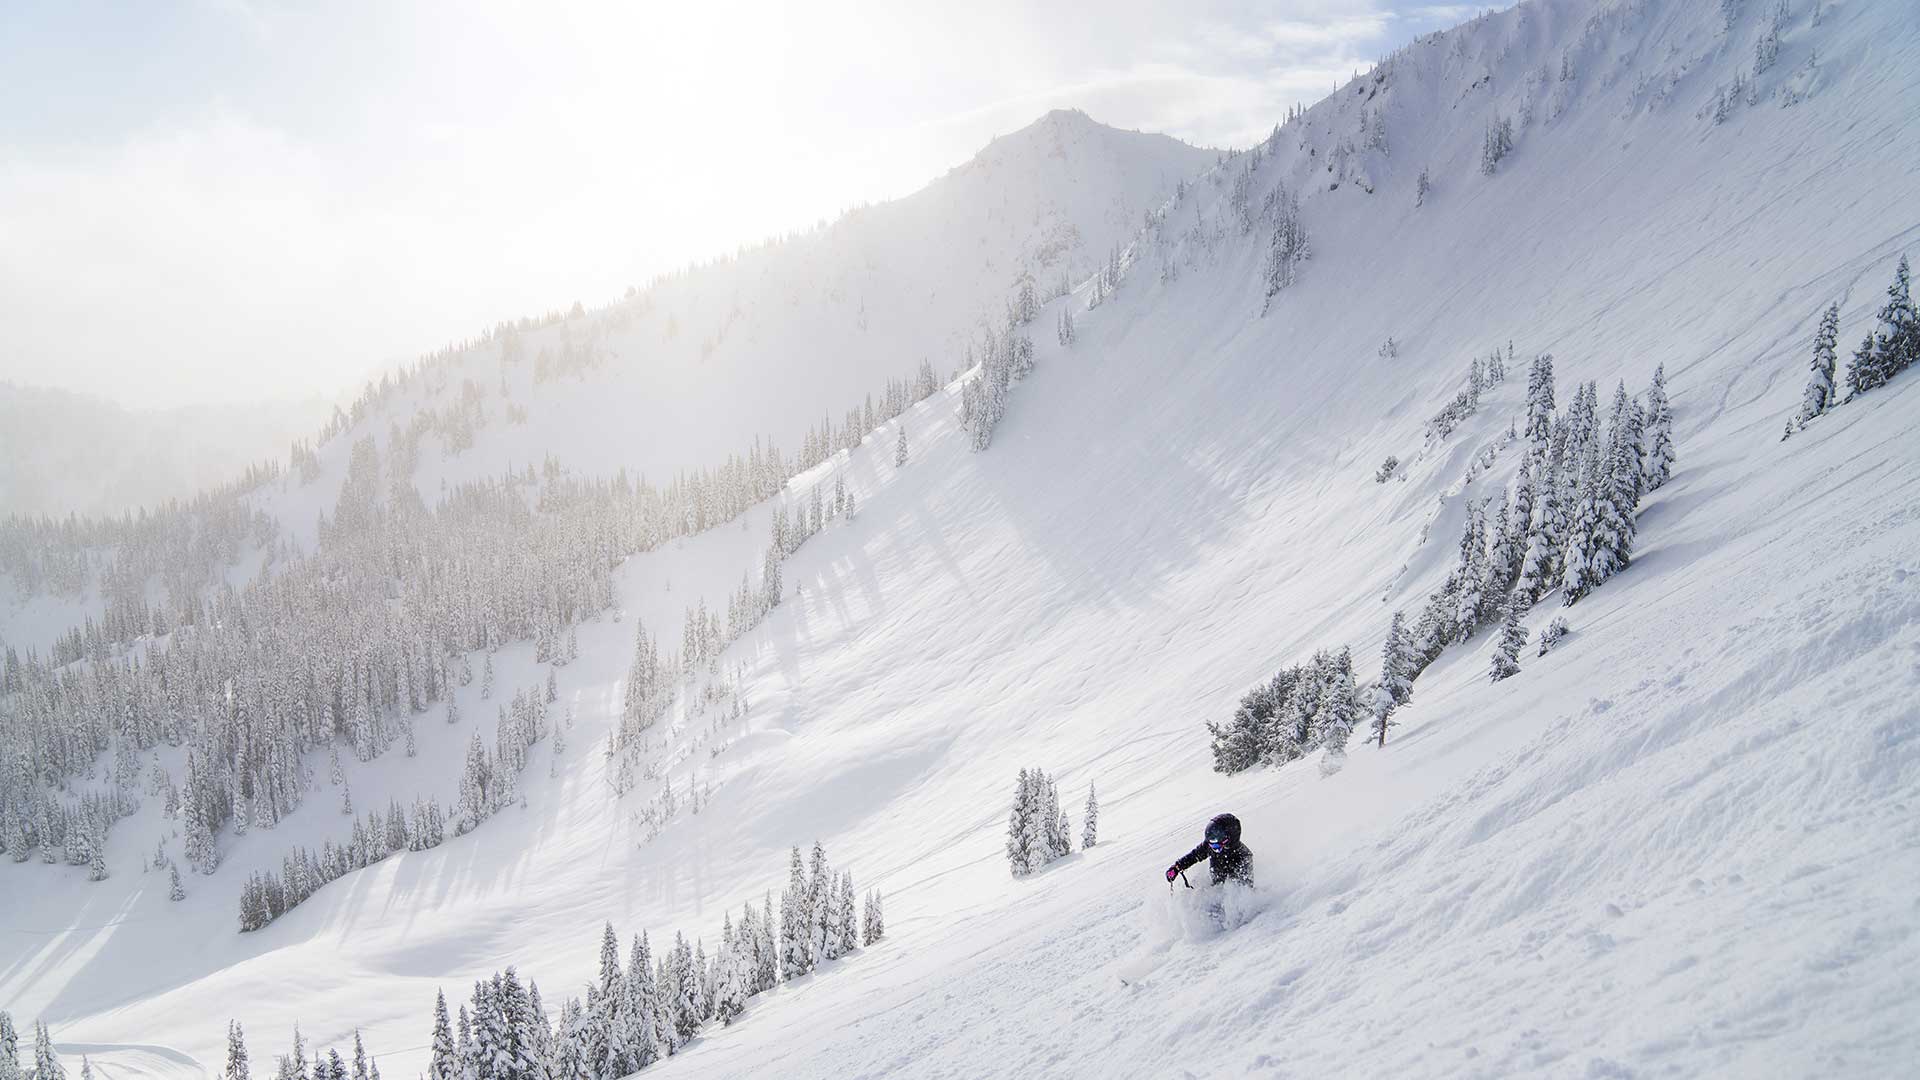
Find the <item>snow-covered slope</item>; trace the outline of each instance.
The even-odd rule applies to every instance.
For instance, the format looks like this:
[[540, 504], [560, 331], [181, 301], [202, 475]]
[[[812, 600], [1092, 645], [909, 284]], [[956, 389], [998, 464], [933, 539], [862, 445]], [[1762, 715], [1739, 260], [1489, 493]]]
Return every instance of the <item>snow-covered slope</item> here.
[[[227, 866], [175, 906], [152, 874], [86, 885], [82, 869], [0, 866], [0, 999], [132, 1068], [217, 1066], [224, 1018], [244, 1021], [257, 1059], [286, 1048], [294, 1021], [329, 1046], [362, 1029], [388, 1076], [423, 1067], [432, 999], [513, 963], [556, 1000], [592, 974], [600, 925], [717, 936], [721, 916], [780, 884], [788, 845], [813, 841], [888, 897], [887, 941], [771, 994], [658, 1069], [663, 1075], [928, 1076], [1127, 1075], [1900, 1075], [1920, 1054], [1916, 1006], [1920, 651], [1920, 381], [1911, 373], [1781, 443], [1819, 309], [1838, 299], [1845, 342], [1863, 333], [1898, 253], [1916, 247], [1920, 32], [1896, 5], [1853, 0], [1789, 14], [1776, 62], [1727, 109], [1727, 89], [1751, 74], [1766, 11], [1722, 6], [1543, 0], [1414, 44], [1287, 127], [1254, 178], [1254, 206], [1279, 177], [1300, 196], [1315, 254], [1262, 318], [1265, 232], [1239, 236], [1229, 212], [1237, 160], [1180, 202], [1137, 247], [1128, 279], [1061, 348], [1046, 330], [1062, 298], [1034, 325], [1038, 360], [985, 453], [969, 453], [950, 389], [910, 411], [911, 462], [895, 469], [888, 430], [830, 466], [859, 494], [859, 515], [812, 538], [786, 565], [790, 599], [728, 653], [751, 707], [741, 724], [684, 720], [659, 747], [673, 783], [712, 783], [712, 800], [647, 844], [633, 814], [657, 784], [611, 801], [598, 746], [619, 708], [631, 625], [588, 625], [561, 687], [578, 720], [555, 777], [529, 767], [526, 800], [466, 837], [347, 876], [257, 934], [233, 936], [233, 880], [345, 825], [317, 798], [273, 831], [232, 840]], [[1489, 686], [1485, 635], [1428, 668], [1386, 749], [1356, 746], [1344, 770], [1323, 777], [1312, 761], [1224, 778], [1210, 771], [1202, 722], [1226, 717], [1242, 689], [1322, 646], [1374, 656], [1392, 610], [1414, 608], [1442, 575], [1466, 501], [1497, 493], [1519, 462], [1502, 437], [1522, 406], [1513, 376], [1444, 442], [1424, 444], [1422, 422], [1459, 388], [1468, 358], [1512, 339], [1521, 357], [1553, 352], [1564, 402], [1577, 381], [1640, 388], [1663, 363], [1675, 406], [1678, 473], [1643, 505], [1634, 565], [1566, 613], [1573, 635], [1514, 678]], [[1158, 871], [1222, 808], [1245, 819], [1260, 882], [1256, 907], [1229, 937], [1191, 930]], [[731, 587], [768, 532], [767, 509], [628, 561], [621, 602], [646, 620]], [[1103, 842], [1032, 878], [1010, 881], [1000, 849], [1015, 771], [1036, 764], [1059, 777], [1070, 809], [1097, 782]], [[452, 790], [468, 724], [423, 732], [422, 754], [349, 769], [357, 802]], [[1482, 175], [1483, 135], [1497, 115], [1515, 122], [1514, 152]], [[494, 658], [503, 689], [543, 677], [524, 644]], [[160, 823], [139, 817], [112, 844], [149, 848]], [[1360, 109], [1386, 114], [1385, 146], [1367, 146]], [[1408, 462], [1406, 482], [1371, 482], [1388, 453]]]
[[1217, 157], [1167, 136], [1116, 130], [1075, 111], [1058, 111], [995, 141], [974, 158], [910, 197], [854, 210], [833, 223], [661, 279], [624, 301], [516, 335], [511, 347], [498, 340], [457, 352], [427, 385], [389, 401], [359, 429], [384, 439], [388, 422], [455, 402], [472, 379], [486, 419], [471, 448], [450, 451], [438, 438], [426, 449], [418, 481], [430, 499], [440, 483], [492, 476], [550, 455], [577, 471], [607, 476], [620, 467], [661, 480], [681, 470], [712, 468], [760, 436], [793, 454], [806, 432], [879, 394], [888, 379], [911, 379], [924, 359], [944, 378], [961, 367], [982, 323], [997, 322], [1024, 279], [1043, 293], [1080, 278], [1139, 228], [1142, 217]]

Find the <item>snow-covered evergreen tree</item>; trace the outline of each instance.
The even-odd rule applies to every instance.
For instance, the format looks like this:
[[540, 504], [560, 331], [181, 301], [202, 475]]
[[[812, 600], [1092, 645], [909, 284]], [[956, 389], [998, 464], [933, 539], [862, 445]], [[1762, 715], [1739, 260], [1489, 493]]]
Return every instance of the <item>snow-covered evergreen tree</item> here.
[[1537, 656], [1546, 656], [1568, 632], [1568, 624], [1563, 616], [1556, 615], [1550, 621], [1547, 627], [1541, 632]]
[[869, 898], [867, 918], [864, 936], [865, 943], [870, 945], [883, 939], [885, 933], [882, 894], [877, 890], [873, 890], [868, 893]]
[[1657, 367], [1646, 395], [1647, 400], [1644, 429], [1640, 437], [1641, 457], [1643, 464], [1643, 490], [1647, 492], [1657, 490], [1670, 479], [1676, 456], [1672, 439], [1672, 411], [1665, 389], [1664, 364]]
[[352, 1080], [370, 1080], [369, 1069], [369, 1061], [360, 1032], [356, 1028], [353, 1038], [353, 1047]]
[[18, 1032], [11, 1016], [5, 1009], [0, 1009], [0, 1080], [22, 1080], [18, 1057]]
[[1608, 573], [1612, 568], [1612, 557], [1606, 546], [1610, 539], [1606, 518], [1611, 509], [1611, 499], [1601, 447], [1589, 441], [1584, 447], [1579, 465], [1581, 479], [1577, 487], [1575, 510], [1569, 523], [1561, 558], [1563, 603], [1572, 604], [1599, 585], [1604, 576], [1595, 571], [1596, 563]]
[[1555, 407], [1553, 357], [1544, 353], [1536, 357], [1530, 368], [1527, 395], [1527, 416], [1525, 433], [1529, 446], [1529, 453], [1536, 458], [1544, 458], [1550, 450], [1550, 437]]
[[1278, 293], [1295, 282], [1300, 264], [1311, 257], [1311, 244], [1302, 219], [1298, 195], [1282, 185], [1275, 190], [1272, 201], [1274, 226], [1263, 271], [1265, 286], [1265, 304], [1269, 305]]
[[1920, 321], [1911, 298], [1910, 271], [1907, 258], [1903, 255], [1897, 265], [1894, 279], [1887, 289], [1887, 301], [1878, 312], [1876, 326], [1855, 356], [1848, 372], [1850, 396], [1876, 388], [1920, 360]]
[[[477, 1080], [478, 1070], [474, 1062], [474, 1044], [472, 1034], [472, 1019], [466, 1005], [462, 1004], [458, 1007], [456, 1032], [455, 1055], [460, 1080]], [[602, 1044], [593, 1041], [592, 1032], [589, 1030], [588, 1041], [591, 1047], [597, 1050]]]
[[800, 850], [796, 844], [791, 850], [789, 883], [782, 897], [779, 933], [780, 976], [784, 981], [796, 978], [810, 970], [811, 960], [809, 929], [812, 925], [811, 894]]
[[839, 879], [839, 892], [836, 905], [837, 933], [837, 953], [844, 956], [859, 946], [859, 923], [853, 879], [851, 871], [843, 871]]
[[711, 1016], [724, 1026], [729, 1025], [742, 1009], [745, 1000], [743, 988], [739, 982], [738, 961], [730, 913], [723, 916], [722, 939], [713, 961]]
[[1499, 164], [1512, 151], [1514, 139], [1512, 121], [1508, 117], [1497, 115], [1487, 125], [1483, 138], [1483, 148], [1480, 169], [1483, 175], [1491, 176], [1496, 172]]
[[754, 987], [755, 992], [763, 992], [773, 989], [777, 984], [779, 977], [779, 949], [770, 890], [763, 894], [763, 904], [761, 914], [754, 926], [755, 960], [756, 964]]
[[669, 969], [671, 973], [671, 989], [664, 997], [670, 1011], [674, 1034], [673, 1049], [684, 1046], [697, 1030], [700, 1022], [701, 1008], [693, 953], [682, 933], [676, 932], [674, 946], [669, 958]]
[[1389, 727], [1396, 725], [1390, 716], [1398, 707], [1412, 700], [1414, 658], [1412, 644], [1403, 613], [1397, 611], [1392, 615], [1389, 630], [1381, 650], [1381, 676], [1373, 688], [1370, 700], [1366, 703], [1372, 719], [1368, 733], [1378, 746], [1384, 747]]
[[1023, 768], [1018, 775], [1008, 821], [1006, 852], [1012, 875], [1020, 878], [1035, 869], [1029, 862], [1028, 851], [1029, 820], [1032, 815], [1031, 800], [1031, 783], [1027, 770]]
[[1097, 842], [1097, 825], [1098, 807], [1095, 786], [1090, 782], [1087, 800], [1083, 812], [1083, 823], [1081, 845], [1083, 850], [1094, 847]]
[[1315, 733], [1319, 747], [1331, 758], [1337, 759], [1344, 756], [1353, 731], [1358, 723], [1361, 711], [1353, 675], [1350, 650], [1343, 647], [1339, 653], [1333, 655], [1324, 675], [1326, 688]]
[[621, 967], [618, 941], [611, 923], [607, 921], [603, 928], [598, 978], [590, 989], [591, 1015], [589, 1019], [588, 1054], [590, 1062], [602, 1077], [620, 1077], [636, 1070], [632, 1044], [634, 1035], [625, 975]]
[[[1802, 424], [1824, 414], [1834, 403], [1836, 390], [1837, 340], [1839, 312], [1838, 303], [1834, 302], [1823, 312], [1814, 337], [1810, 378], [1804, 394], [1799, 419]], [[1649, 482], [1649, 491], [1657, 486]], [[1649, 402], [1651, 407], [1652, 396], [1650, 391]]]
[[1637, 492], [1641, 479], [1630, 405], [1621, 386], [1616, 392], [1613, 419], [1604, 448], [1590, 440], [1583, 465], [1578, 508], [1571, 526], [1565, 554], [1565, 570], [1562, 578], [1564, 603], [1572, 605], [1629, 563], [1635, 541]]
[[834, 958], [833, 946], [836, 936], [834, 932], [834, 880], [821, 842], [816, 840], [810, 853], [807, 879], [809, 920], [808, 932], [809, 968], [816, 967], [825, 960]]
[[1920, 334], [1920, 320], [1911, 297], [1910, 266], [1904, 254], [1898, 261], [1894, 278], [1887, 290], [1888, 300], [1878, 314], [1879, 326], [1877, 341], [1888, 353], [1892, 366], [1887, 375], [1896, 374], [1915, 361], [1915, 352], [1920, 350], [1920, 340], [1916, 340], [1916, 334]]
[[1500, 681], [1519, 672], [1518, 656], [1526, 646], [1529, 635], [1522, 622], [1525, 608], [1517, 597], [1508, 603], [1501, 634], [1493, 654], [1490, 673], [1492, 681]]
[[[519, 1018], [520, 1041], [525, 1050], [524, 1059], [527, 1075], [540, 1078], [550, 1073], [557, 1047], [554, 1036], [537, 983], [528, 979], [525, 1011]], [[376, 1079], [378, 1074], [377, 1063], [373, 1068]]]
[[898, 433], [894, 451], [894, 463], [896, 468], [905, 466], [909, 459], [909, 450], [907, 428], [903, 419], [898, 425]]
[[[1481, 586], [1484, 606], [1498, 605], [1514, 582], [1524, 557], [1526, 523], [1524, 519], [1515, 528], [1511, 507], [1516, 500], [1514, 488], [1510, 486], [1495, 513], [1489, 534], [1484, 579]], [[1523, 484], [1527, 481], [1523, 475], [1517, 482]]]
[[66, 1080], [65, 1070], [54, 1050], [49, 1031], [44, 1021], [36, 1021], [35, 1031], [34, 1069], [31, 1080]]
[[1561, 486], [1550, 460], [1544, 457], [1536, 459], [1542, 468], [1529, 476], [1533, 489], [1533, 506], [1526, 534], [1526, 545], [1514, 591], [1529, 605], [1535, 602], [1556, 583], [1560, 572], [1560, 556], [1565, 544], [1566, 523], [1560, 497]]
[[437, 991], [432, 1035], [430, 1045], [430, 1057], [425, 1080], [459, 1080], [456, 1052], [444, 991]]
[[222, 1080], [250, 1080], [248, 1055], [241, 1026], [239, 1020], [230, 1020], [227, 1035], [227, 1046], [225, 1063], [222, 1074]]
[[1472, 635], [1483, 620], [1485, 609], [1491, 599], [1486, 592], [1489, 561], [1484, 506], [1479, 503], [1470, 503], [1460, 545], [1460, 559], [1456, 572], [1458, 590], [1453, 618], [1454, 640], [1464, 641]]
[[625, 1011], [632, 1057], [637, 1067], [643, 1068], [660, 1059], [664, 1052], [661, 1040], [662, 1022], [660, 1010], [659, 990], [655, 980], [654, 965], [648, 938], [643, 931], [632, 942], [626, 976], [627, 1005]]

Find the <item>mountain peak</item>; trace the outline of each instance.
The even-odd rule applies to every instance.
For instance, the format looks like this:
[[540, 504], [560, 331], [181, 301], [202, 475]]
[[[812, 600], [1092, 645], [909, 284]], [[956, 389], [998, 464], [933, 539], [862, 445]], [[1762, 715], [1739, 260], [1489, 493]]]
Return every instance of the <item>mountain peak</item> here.
[[1157, 160], [1169, 158], [1180, 159], [1175, 171], [1182, 174], [1197, 172], [1211, 160], [1211, 154], [1167, 135], [1123, 129], [1100, 122], [1079, 108], [1059, 108], [1050, 110], [1016, 131], [995, 137], [958, 171], [981, 167], [990, 168], [1004, 162], [1050, 158], [1065, 160], [1081, 158], [1090, 143], [1098, 156], [1115, 155], [1130, 159], [1143, 157]]

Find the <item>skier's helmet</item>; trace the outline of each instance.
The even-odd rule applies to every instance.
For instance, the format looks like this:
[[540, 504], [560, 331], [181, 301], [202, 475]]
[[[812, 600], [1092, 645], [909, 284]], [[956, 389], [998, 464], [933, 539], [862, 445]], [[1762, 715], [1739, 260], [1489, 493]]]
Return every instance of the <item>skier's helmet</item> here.
[[1205, 839], [1209, 848], [1216, 851], [1232, 846], [1238, 842], [1241, 834], [1241, 826], [1239, 820], [1233, 814], [1220, 814], [1209, 821], [1205, 831]]

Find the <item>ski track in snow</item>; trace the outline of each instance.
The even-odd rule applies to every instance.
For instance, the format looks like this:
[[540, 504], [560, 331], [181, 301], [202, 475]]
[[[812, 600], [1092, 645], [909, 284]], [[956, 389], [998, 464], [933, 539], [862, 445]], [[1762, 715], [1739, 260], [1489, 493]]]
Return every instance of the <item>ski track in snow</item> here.
[[[364, 1033], [388, 1076], [421, 1070], [432, 1001], [510, 963], [540, 982], [551, 1011], [593, 971], [600, 927], [716, 937], [722, 915], [784, 883], [786, 846], [812, 842], [887, 896], [888, 939], [766, 995], [648, 1075], [837, 1077], [1266, 1076], [1903, 1076], [1920, 1052], [1920, 457], [1920, 374], [1911, 373], [1778, 442], [1804, 376], [1809, 324], [1830, 299], [1843, 298], [1842, 346], [1865, 332], [1896, 255], [1920, 239], [1919, 32], [1895, 5], [1855, 0], [1792, 16], [1770, 87], [1796, 72], [1817, 41], [1821, 77], [1804, 103], [1742, 107], [1722, 126], [1697, 112], [1734, 69], [1750, 70], [1755, 9], [1723, 37], [1717, 5], [1550, 1], [1498, 14], [1409, 53], [1394, 78], [1392, 153], [1367, 165], [1375, 191], [1325, 190], [1323, 161], [1283, 147], [1275, 168], [1300, 187], [1316, 254], [1262, 319], [1259, 239], [1234, 240], [1164, 284], [1149, 254], [1065, 350], [1048, 333], [1057, 302], [1032, 327], [1038, 361], [984, 455], [966, 451], [951, 388], [910, 411], [912, 462], [893, 468], [891, 426], [818, 472], [846, 476], [861, 513], [813, 538], [786, 566], [792, 597], [726, 658], [748, 664], [746, 727], [710, 758], [702, 719], [660, 734], [677, 790], [695, 772], [716, 782], [713, 804], [643, 846], [629, 818], [655, 787], [610, 801], [600, 745], [616, 713], [636, 616], [669, 637], [685, 605], [721, 598], [758, 559], [771, 511], [632, 559], [620, 574], [625, 619], [581, 626], [582, 658], [560, 674], [578, 721], [555, 779], [541, 743], [521, 783], [529, 801], [462, 838], [346, 876], [258, 934], [233, 934], [234, 894], [246, 872], [345, 829], [326, 790], [274, 830], [231, 839], [225, 868], [170, 906], [163, 879], [131, 870], [163, 827], [151, 806], [111, 835], [114, 878], [89, 886], [80, 868], [0, 865], [0, 1002], [49, 1019], [66, 1054], [95, 1046], [98, 1075], [206, 1076], [230, 1015], [244, 1020], [257, 1067], [287, 1048], [294, 1021], [321, 1047]], [[1468, 500], [1497, 494], [1520, 465], [1516, 446], [1465, 485], [1466, 465], [1520, 414], [1528, 359], [1554, 352], [1562, 405], [1587, 378], [1637, 391], [1664, 362], [1676, 411], [1677, 475], [1643, 504], [1634, 565], [1572, 609], [1536, 608], [1530, 628], [1565, 613], [1573, 634], [1492, 687], [1485, 631], [1426, 670], [1385, 752], [1357, 744], [1342, 770], [1323, 778], [1311, 762], [1224, 778], [1210, 772], [1203, 727], [1277, 666], [1346, 643], [1370, 672], [1392, 609], [1413, 609], [1446, 571]], [[1244, 820], [1260, 887], [1243, 926], [1198, 933], [1159, 874], [1220, 808]], [[1006, 797], [1018, 768], [1054, 772], [1075, 820], [1089, 780], [1101, 791], [1101, 844], [1016, 882], [1002, 860]], [[349, 767], [364, 805], [455, 787], [459, 746], [494, 710], [464, 689], [461, 726], [421, 722], [420, 756]], [[1482, 124], [1565, 52], [1577, 60], [1566, 114], [1534, 122], [1492, 178], [1476, 172]], [[1446, 441], [1423, 449], [1421, 423], [1459, 388], [1467, 360], [1513, 338], [1517, 368]], [[529, 431], [567, 420], [594, 385], [548, 401], [540, 422], [445, 472], [534, 459]], [[524, 642], [495, 656], [499, 695], [543, 677]], [[1353, 130], [1356, 94], [1346, 87], [1309, 118]], [[1454, 39], [1493, 87], [1458, 93]], [[1425, 207], [1412, 208], [1412, 177], [1424, 164], [1437, 180]], [[1407, 481], [1370, 482], [1387, 453], [1406, 462]], [[1192, 197], [1216, 207], [1225, 190], [1208, 178]]]

